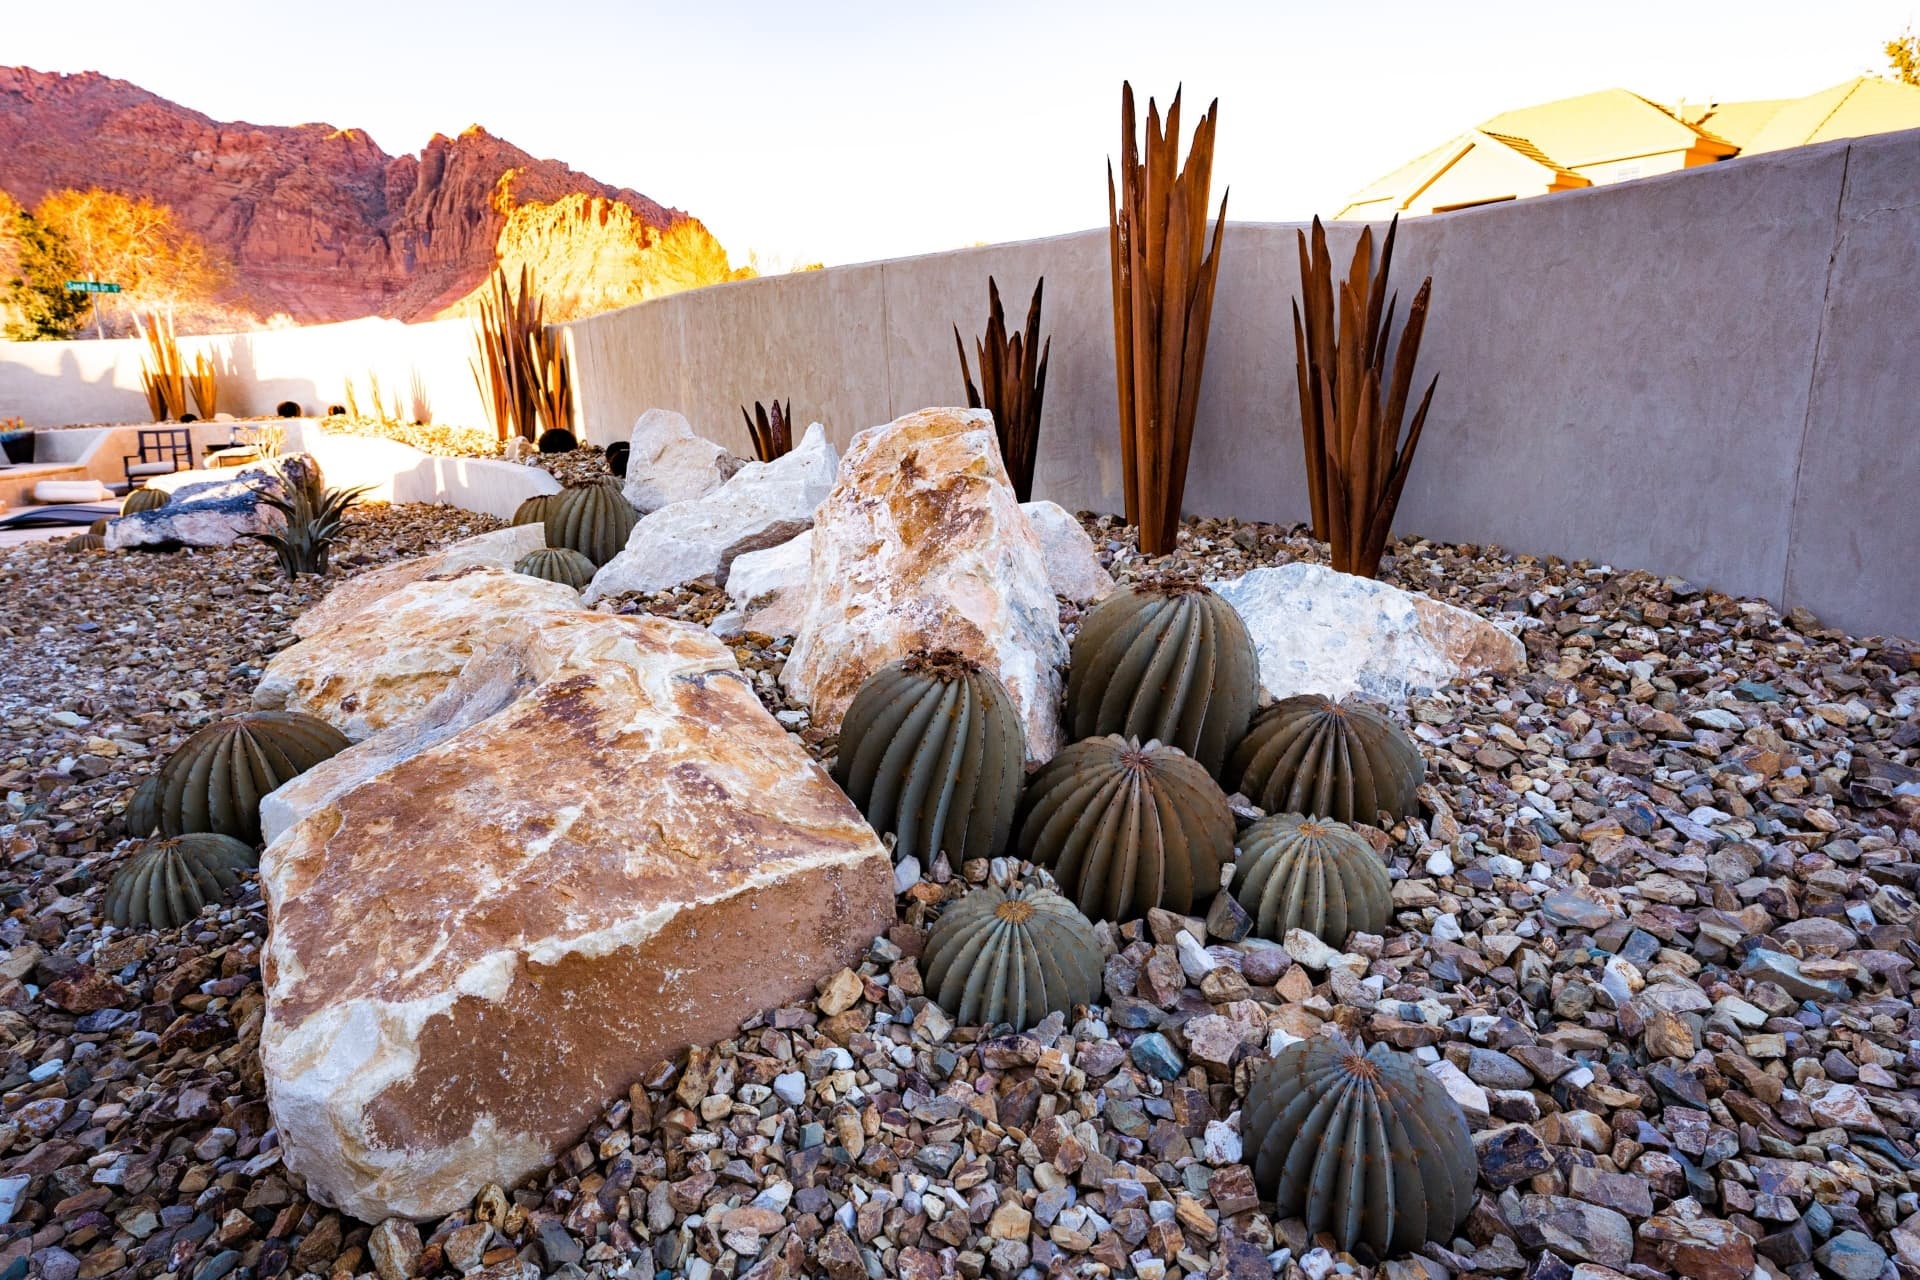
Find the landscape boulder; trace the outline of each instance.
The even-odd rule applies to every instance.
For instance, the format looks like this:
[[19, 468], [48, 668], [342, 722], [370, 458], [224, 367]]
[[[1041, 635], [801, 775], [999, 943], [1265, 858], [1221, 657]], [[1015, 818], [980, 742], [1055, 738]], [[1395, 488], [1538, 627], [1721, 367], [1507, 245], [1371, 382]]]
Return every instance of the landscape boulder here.
[[522, 557], [545, 547], [544, 525], [536, 523], [502, 528], [451, 543], [438, 551], [354, 575], [333, 588], [329, 594], [293, 622], [294, 635], [304, 638], [329, 630], [354, 613], [414, 582], [449, 575], [474, 566], [508, 570]]
[[977, 410], [930, 407], [858, 434], [850, 446], [838, 480], [815, 516], [810, 579], [803, 619], [782, 679], [790, 695], [811, 709], [814, 726], [833, 731], [862, 682], [880, 666], [915, 649], [952, 649], [998, 674], [1022, 715], [1029, 759], [1044, 762], [1059, 747], [1058, 707], [1067, 648], [1059, 627], [1058, 606], [1034, 528], [1020, 508], [1000, 457], [990, 414]]
[[263, 493], [285, 498], [289, 478], [300, 483], [308, 473], [318, 475], [318, 465], [308, 455], [296, 454], [279, 458], [277, 469], [252, 470], [191, 481], [172, 488], [166, 506], [111, 519], [105, 533], [108, 549], [231, 546], [245, 534], [273, 532], [285, 527], [285, 516], [262, 498]]
[[624, 497], [640, 512], [650, 512], [674, 503], [700, 498], [723, 485], [741, 464], [721, 446], [696, 434], [683, 414], [656, 408], [643, 413], [632, 428]]
[[809, 529], [817, 507], [833, 485], [839, 458], [816, 422], [790, 452], [770, 463], [747, 463], [725, 483], [703, 497], [673, 503], [644, 515], [632, 530], [625, 548], [599, 570], [583, 597], [590, 603], [610, 594], [663, 591], [709, 575], [724, 579], [737, 555], [778, 545]]
[[328, 630], [311, 635], [273, 656], [255, 689], [255, 709], [303, 712], [320, 717], [356, 742], [420, 712], [447, 687], [477, 653], [515, 638], [523, 627], [549, 613], [579, 610], [579, 597], [571, 587], [499, 569], [473, 566], [445, 577], [414, 582], [383, 597], [378, 607], [347, 615]]
[[1261, 682], [1274, 699], [1309, 693], [1339, 699], [1355, 693], [1398, 707], [1414, 693], [1440, 688], [1485, 673], [1511, 673], [1524, 668], [1525, 649], [1518, 637], [1469, 611], [1371, 579], [1345, 574], [1317, 564], [1296, 563], [1274, 568], [1255, 569], [1238, 578], [1208, 583], [1243, 617], [1256, 645]]
[[1110, 573], [1101, 565], [1092, 541], [1076, 517], [1057, 504], [1049, 501], [1031, 501], [1020, 505], [1038, 539], [1050, 582], [1056, 595], [1078, 604], [1088, 604], [1102, 598], [1113, 590], [1115, 583]]
[[776, 638], [794, 636], [801, 621], [810, 574], [812, 537], [810, 530], [776, 546], [739, 555], [731, 564], [725, 585], [731, 606], [708, 624], [710, 632], [727, 639], [750, 631]]
[[801, 998], [860, 955], [894, 919], [890, 859], [882, 843], [805, 749], [764, 710], [721, 643], [697, 628], [660, 618], [579, 615], [545, 676], [508, 706], [324, 801], [265, 850], [260, 876], [271, 922], [262, 965], [267, 1007], [260, 1045], [270, 1107], [286, 1164], [315, 1199], [366, 1221], [434, 1218], [465, 1206], [487, 1183], [512, 1187], [568, 1149], [610, 1101], [690, 1045], [725, 1039], [748, 1016]]

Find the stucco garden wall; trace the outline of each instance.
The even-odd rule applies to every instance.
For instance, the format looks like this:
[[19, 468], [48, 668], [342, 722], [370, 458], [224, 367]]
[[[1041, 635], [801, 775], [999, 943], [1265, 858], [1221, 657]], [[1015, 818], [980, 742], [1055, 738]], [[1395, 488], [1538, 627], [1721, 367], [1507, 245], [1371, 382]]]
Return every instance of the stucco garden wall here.
[[[1431, 536], [1640, 567], [1812, 611], [1857, 633], [1920, 633], [1920, 292], [1920, 130], [1768, 154], [1622, 184], [1413, 220], [1402, 226], [1395, 270], [1404, 301], [1428, 272], [1436, 286], [1420, 369], [1441, 383], [1398, 526]], [[1036, 490], [1068, 507], [1115, 511], [1121, 504], [1105, 230], [768, 278], [677, 295], [571, 324], [587, 436], [600, 444], [621, 438], [646, 407], [671, 407], [738, 452], [749, 450], [739, 405], [790, 396], [796, 418], [826, 422], [834, 443], [913, 408], [962, 399], [951, 324], [970, 342], [984, 324], [987, 275], [995, 275], [1016, 322], [1041, 274], [1052, 350]], [[1186, 499], [1189, 511], [1293, 522], [1306, 518], [1289, 302], [1297, 287], [1295, 225], [1229, 224]], [[1345, 253], [1358, 226], [1335, 227], [1335, 254]]]

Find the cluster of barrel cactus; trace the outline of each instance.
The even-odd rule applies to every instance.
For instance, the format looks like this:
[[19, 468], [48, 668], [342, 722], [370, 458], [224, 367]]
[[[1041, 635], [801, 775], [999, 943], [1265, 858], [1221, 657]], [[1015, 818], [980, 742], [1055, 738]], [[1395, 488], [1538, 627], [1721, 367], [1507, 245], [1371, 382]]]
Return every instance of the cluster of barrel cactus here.
[[[915, 654], [882, 668], [860, 688], [842, 724], [834, 775], [877, 830], [896, 836], [895, 856], [968, 862], [1012, 851], [1039, 869], [1034, 883], [989, 882], [951, 900], [933, 926], [921, 964], [926, 993], [961, 1024], [1022, 1029], [1100, 998], [1103, 952], [1095, 920], [1124, 924], [1157, 908], [1184, 915], [1206, 912], [1226, 882], [1256, 937], [1278, 941], [1299, 928], [1341, 947], [1354, 932], [1383, 933], [1393, 913], [1388, 865], [1356, 825], [1412, 816], [1425, 765], [1411, 740], [1384, 715], [1363, 703], [1293, 696], [1258, 712], [1258, 659], [1247, 626], [1227, 602], [1195, 579], [1159, 578], [1118, 590], [1088, 613], [1074, 641], [1063, 715], [1073, 742], [1027, 777], [1020, 712], [993, 673], [953, 653]], [[1349, 1249], [1380, 1258], [1450, 1238], [1472, 1201], [1476, 1164], [1463, 1112], [1411, 1054], [1320, 1037], [1290, 1048], [1250, 1076], [1242, 1129], [1258, 1186], [1278, 1207]], [[1228, 790], [1268, 811], [1237, 835]]]
[[195, 833], [148, 843], [126, 860], [107, 886], [102, 914], [117, 927], [149, 926], [160, 930], [176, 928], [199, 915], [204, 906], [238, 883], [243, 874], [258, 865], [253, 849], [238, 839], [211, 833]]
[[548, 547], [570, 549], [584, 556], [597, 568], [603, 566], [624, 548], [640, 514], [626, 499], [620, 482], [609, 475], [567, 489], [555, 497], [542, 516]]

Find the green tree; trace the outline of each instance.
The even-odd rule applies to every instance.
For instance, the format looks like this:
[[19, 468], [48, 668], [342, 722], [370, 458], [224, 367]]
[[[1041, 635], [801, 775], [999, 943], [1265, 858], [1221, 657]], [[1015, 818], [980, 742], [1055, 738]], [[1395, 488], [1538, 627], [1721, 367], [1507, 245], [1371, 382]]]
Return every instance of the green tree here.
[[16, 213], [13, 225], [14, 268], [6, 290], [13, 316], [6, 329], [6, 337], [19, 341], [68, 338], [83, 324], [91, 308], [87, 295], [65, 292], [65, 281], [78, 278], [77, 262], [63, 237], [24, 209]]
[[1904, 84], [1920, 86], [1920, 36], [1910, 26], [1898, 37], [1887, 42], [1884, 48], [1894, 77]]

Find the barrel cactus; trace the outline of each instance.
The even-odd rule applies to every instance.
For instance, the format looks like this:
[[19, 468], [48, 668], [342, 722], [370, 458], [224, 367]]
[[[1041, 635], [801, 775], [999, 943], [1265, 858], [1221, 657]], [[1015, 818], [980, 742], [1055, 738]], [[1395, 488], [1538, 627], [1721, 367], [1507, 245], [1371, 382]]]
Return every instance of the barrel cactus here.
[[63, 550], [70, 552], [101, 550], [106, 549], [106, 538], [100, 534], [90, 532], [68, 537], [62, 544]]
[[149, 775], [136, 789], [130, 799], [124, 813], [124, 818], [128, 834], [143, 839], [152, 835], [159, 828], [159, 793], [160, 777], [158, 773]]
[[110, 517], [102, 517], [92, 522], [87, 529], [89, 534], [104, 536], [110, 521]]
[[610, 477], [603, 477], [568, 489], [558, 496], [544, 517], [547, 546], [572, 549], [586, 556], [597, 568], [604, 565], [625, 547], [629, 535], [640, 517], [638, 511], [625, 500], [620, 482]]
[[1424, 775], [1424, 762], [1411, 740], [1381, 712], [1357, 700], [1338, 703], [1315, 694], [1285, 698], [1260, 714], [1233, 755], [1226, 774], [1229, 785], [1266, 810], [1332, 818], [1340, 822], [1376, 822], [1382, 809], [1399, 818], [1415, 813], [1415, 793]]
[[1139, 917], [1155, 906], [1182, 913], [1204, 908], [1219, 890], [1221, 866], [1232, 857], [1235, 825], [1225, 796], [1200, 763], [1171, 746], [1110, 735], [1078, 742], [1062, 750], [1030, 780], [1017, 843], [1022, 856], [1050, 869], [1064, 891], [1089, 917], [1121, 922]]
[[1068, 1015], [1074, 1005], [1094, 1002], [1101, 992], [1104, 958], [1092, 924], [1067, 898], [1036, 885], [1019, 885], [1007, 890], [989, 885], [970, 891], [946, 909], [929, 936], [924, 958], [925, 990], [959, 1024], [988, 1027], [1010, 1022], [1017, 1031], [1030, 1028], [1055, 1011]]
[[1478, 1165], [1465, 1116], [1440, 1083], [1411, 1055], [1378, 1043], [1366, 1052], [1338, 1037], [1318, 1036], [1291, 1045], [1253, 1074], [1243, 1117], [1244, 1142], [1258, 1189], [1274, 1201], [1278, 1217], [1303, 1219], [1310, 1234], [1329, 1233], [1343, 1251], [1365, 1245], [1377, 1259], [1408, 1253], [1431, 1241], [1446, 1243], [1471, 1207]]
[[1290, 929], [1301, 928], [1336, 946], [1342, 946], [1351, 932], [1380, 933], [1391, 915], [1391, 882], [1384, 863], [1366, 840], [1343, 823], [1280, 813], [1255, 822], [1241, 836], [1241, 859], [1232, 882], [1235, 896], [1251, 917], [1258, 936], [1279, 942]]
[[112, 924], [124, 928], [146, 925], [159, 929], [173, 929], [195, 918], [206, 904], [240, 881], [242, 874], [258, 864], [252, 849], [238, 840], [214, 833], [195, 833], [149, 844], [129, 858], [107, 885], [103, 913]]
[[560, 494], [542, 494], [528, 498], [518, 505], [512, 515], [510, 522], [512, 526], [543, 523], [551, 512]]
[[1085, 618], [1072, 646], [1067, 701], [1068, 730], [1076, 738], [1118, 733], [1143, 740], [1158, 739], [1192, 756], [1217, 777], [1230, 751], [1245, 731], [1257, 697], [1258, 664], [1250, 633], [1231, 605], [1195, 579], [1170, 577], [1128, 587], [1107, 597]]
[[160, 508], [169, 502], [170, 496], [167, 492], [143, 486], [132, 490], [123, 499], [121, 510], [123, 516]]
[[196, 832], [213, 832], [257, 844], [261, 837], [258, 807], [262, 796], [349, 746], [347, 738], [327, 723], [309, 715], [287, 712], [247, 712], [203, 728], [188, 739], [160, 770], [157, 792], [158, 823], [163, 833], [171, 837]]
[[591, 582], [597, 571], [593, 562], [579, 552], [566, 548], [548, 547], [528, 554], [515, 563], [514, 568], [516, 572], [549, 581], [563, 583], [576, 589], [582, 589]]
[[843, 720], [834, 776], [877, 830], [897, 836], [894, 854], [900, 860], [912, 855], [928, 867], [943, 849], [953, 862], [999, 855], [1008, 844], [1024, 778], [1024, 739], [1020, 715], [997, 675], [955, 652], [914, 653], [880, 668], [861, 685]]

